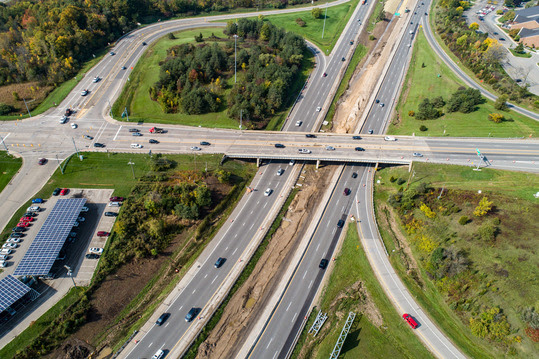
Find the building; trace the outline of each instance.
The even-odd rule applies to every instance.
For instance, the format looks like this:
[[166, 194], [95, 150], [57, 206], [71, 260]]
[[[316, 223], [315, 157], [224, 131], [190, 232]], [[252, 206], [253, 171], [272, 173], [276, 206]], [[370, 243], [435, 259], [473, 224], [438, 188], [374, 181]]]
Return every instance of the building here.
[[510, 24], [510, 29], [523, 29], [521, 28], [532, 29], [539, 28], [539, 6], [535, 6], [533, 7], [527, 8], [520, 10], [515, 11], [515, 16], [514, 20]]
[[530, 29], [526, 28], [522, 28], [519, 32], [520, 40], [524, 45], [533, 48], [539, 48], [539, 28]]

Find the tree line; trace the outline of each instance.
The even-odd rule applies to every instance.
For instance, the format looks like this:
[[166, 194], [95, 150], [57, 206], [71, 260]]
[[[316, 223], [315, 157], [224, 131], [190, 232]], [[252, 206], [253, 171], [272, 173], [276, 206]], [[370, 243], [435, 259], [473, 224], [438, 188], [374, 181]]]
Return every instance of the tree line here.
[[[228, 22], [225, 32], [229, 37], [223, 41], [214, 40], [212, 44], [204, 43], [199, 45], [183, 44], [169, 48], [167, 59], [162, 63], [159, 80], [150, 90], [150, 97], [159, 102], [165, 112], [180, 112], [190, 114], [197, 114], [215, 112], [222, 106], [226, 106], [230, 117], [239, 119], [241, 114], [246, 121], [258, 126], [280, 109], [286, 99], [287, 93], [300, 70], [306, 45], [301, 37], [260, 19], [241, 19], [237, 22]], [[238, 73], [236, 84], [226, 85], [235, 75], [235, 65]], [[196, 41], [203, 41], [201, 34]]]
[[[25, 1], [12, 1], [7, 4], [0, 2], [0, 86], [28, 81], [37, 81], [51, 85], [62, 83], [76, 74], [84, 62], [90, 59], [101, 50], [124, 34], [134, 29], [141, 23], [148, 19], [167, 18], [181, 16], [190, 16], [205, 12], [226, 11], [240, 7], [251, 8], [259, 6], [259, 2], [248, 0], [233, 1], [229, 0], [200, 1], [188, 0], [65, 0], [60, 2], [52, 0], [29, 0]], [[311, 2], [307, 0], [274, 0], [261, 4], [265, 7], [281, 8], [290, 5]]]

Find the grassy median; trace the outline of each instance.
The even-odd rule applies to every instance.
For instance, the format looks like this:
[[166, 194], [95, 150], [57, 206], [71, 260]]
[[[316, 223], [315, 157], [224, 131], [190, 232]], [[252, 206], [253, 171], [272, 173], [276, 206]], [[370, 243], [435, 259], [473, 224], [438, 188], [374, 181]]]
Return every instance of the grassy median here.
[[0, 151], [0, 192], [6, 187], [16, 173], [18, 172], [22, 165], [22, 158], [17, 158], [12, 156], [4, 151]]

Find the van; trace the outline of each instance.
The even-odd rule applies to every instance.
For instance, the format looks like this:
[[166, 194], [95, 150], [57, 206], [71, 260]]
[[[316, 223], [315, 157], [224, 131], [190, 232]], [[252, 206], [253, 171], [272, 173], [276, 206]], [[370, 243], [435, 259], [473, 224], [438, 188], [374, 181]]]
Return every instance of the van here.
[[120, 207], [121, 205], [121, 203], [119, 202], [109, 202], [108, 206], [111, 207]]
[[164, 355], [164, 351], [162, 350], [158, 350], [152, 357], [152, 359], [161, 359]]

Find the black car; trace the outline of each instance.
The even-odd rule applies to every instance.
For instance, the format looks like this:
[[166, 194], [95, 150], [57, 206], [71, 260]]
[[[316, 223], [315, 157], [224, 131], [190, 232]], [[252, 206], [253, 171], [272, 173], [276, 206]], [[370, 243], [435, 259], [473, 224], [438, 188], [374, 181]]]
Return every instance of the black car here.
[[319, 268], [322, 269], [326, 269], [326, 268], [328, 265], [329, 261], [327, 259], [323, 259], [320, 261]]
[[10, 237], [13, 238], [21, 238], [25, 236], [25, 234], [21, 233], [11, 233]]
[[146, 46], [148, 44], [146, 42], [142, 42], [142, 46]]
[[306, 134], [305, 137], [308, 138], [316, 138], [316, 135], [312, 134]]
[[132, 133], [136, 132], [140, 132], [140, 130], [136, 128], [130, 128], [128, 131]]
[[355, 151], [365, 151], [365, 149], [361, 147], [355, 147]]
[[92, 145], [97, 148], [101, 148], [105, 147], [105, 145], [101, 143], [97, 143], [97, 142]]
[[149, 143], [153, 144], [157, 144], [160, 142], [157, 140], [153, 139], [149, 139]]
[[341, 57], [343, 58], [340, 60], [344, 62], [345, 61], [345, 57]]
[[89, 253], [88, 255], [87, 253], [85, 257], [88, 259], [99, 259], [100, 257], [100, 255], [93, 253]]
[[219, 268], [225, 263], [226, 259], [221, 257], [219, 257], [215, 263], [214, 266], [215, 268]]
[[114, 212], [105, 212], [104, 215], [110, 217], [117, 217], [118, 215], [118, 213]]
[[343, 228], [344, 224], [344, 220], [342, 219], [340, 219], [337, 224], [338, 229], [339, 228]]
[[61, 190], [61, 188], [55, 188], [52, 193], [53, 197], [54, 196], [60, 195], [59, 194]]
[[161, 325], [170, 317], [170, 313], [164, 313], [157, 319], [156, 324], [157, 325]]
[[355, 140], [361, 140], [361, 136], [356, 136], [358, 135], [351, 137]]
[[357, 173], [355, 172], [352, 173], [352, 178], [357, 178]]
[[210, 143], [206, 141], [202, 141], [201, 140], [200, 145], [206, 146], [210, 146]]
[[122, 70], [126, 70], [128, 68], [126, 66], [122, 66], [121, 68]]
[[34, 212], [27, 212], [22, 216], [25, 217], [36, 217], [38, 214]]
[[25, 232], [27, 229], [28, 228], [20, 227], [14, 227], [12, 230], [12, 232], [17, 233]]
[[285, 148], [285, 145], [277, 143], [277, 144], [274, 145], [276, 149], [277, 148]]
[[199, 313], [200, 309], [198, 308], [193, 308], [195, 307], [191, 308], [185, 317], [186, 322], [191, 322], [196, 316]]

